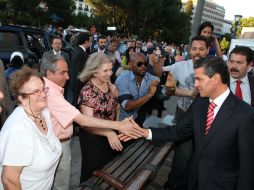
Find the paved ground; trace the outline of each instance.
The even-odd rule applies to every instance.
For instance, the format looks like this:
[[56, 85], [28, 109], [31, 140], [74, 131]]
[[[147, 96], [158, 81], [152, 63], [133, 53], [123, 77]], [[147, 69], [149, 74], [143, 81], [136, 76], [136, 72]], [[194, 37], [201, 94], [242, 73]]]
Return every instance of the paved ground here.
[[[70, 190], [79, 190], [79, 180], [80, 176], [81, 160], [81, 155], [78, 137], [74, 137], [73, 136], [71, 145], [72, 149], [72, 163], [71, 182], [71, 186]], [[161, 190], [164, 183], [167, 179], [168, 172], [170, 171], [173, 153], [170, 153], [169, 155], [162, 164], [155, 175], [145, 188], [145, 190]], [[163, 116], [168, 115], [166, 114], [173, 115], [174, 115], [174, 113], [176, 105], [176, 101], [175, 97], [172, 97], [171, 99], [165, 102], [165, 105], [166, 111], [163, 112]], [[155, 122], [157, 121], [153, 121], [151, 122]]]

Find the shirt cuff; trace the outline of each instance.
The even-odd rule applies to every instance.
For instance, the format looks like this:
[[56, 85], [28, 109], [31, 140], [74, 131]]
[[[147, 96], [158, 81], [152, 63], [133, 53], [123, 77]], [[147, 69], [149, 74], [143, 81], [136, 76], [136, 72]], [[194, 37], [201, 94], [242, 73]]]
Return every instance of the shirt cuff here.
[[162, 70], [165, 71], [170, 71], [170, 66], [166, 66], [162, 67]]
[[121, 104], [124, 109], [125, 109], [126, 104], [128, 100], [124, 100]]
[[146, 140], [152, 140], [152, 133], [151, 129], [148, 129], [148, 133], [149, 132], [147, 139], [146, 137]]

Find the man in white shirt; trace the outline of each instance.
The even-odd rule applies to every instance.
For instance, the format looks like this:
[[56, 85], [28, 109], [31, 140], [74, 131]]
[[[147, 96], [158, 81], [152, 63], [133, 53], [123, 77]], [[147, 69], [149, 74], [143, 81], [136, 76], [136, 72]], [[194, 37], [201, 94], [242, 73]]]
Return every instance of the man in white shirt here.
[[254, 106], [254, 80], [253, 76], [247, 74], [252, 69], [253, 63], [253, 51], [248, 47], [243, 46], [239, 46], [237, 47], [236, 47], [230, 52], [228, 61], [228, 65], [230, 76], [230, 88], [233, 93], [241, 99], [247, 103], [253, 106]]

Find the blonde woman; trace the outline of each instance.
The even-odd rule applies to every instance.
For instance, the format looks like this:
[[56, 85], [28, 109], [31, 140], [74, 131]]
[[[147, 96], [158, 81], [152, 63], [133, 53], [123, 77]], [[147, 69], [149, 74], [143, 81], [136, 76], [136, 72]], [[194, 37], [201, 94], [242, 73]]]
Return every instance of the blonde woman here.
[[[110, 78], [112, 74], [112, 62], [110, 58], [105, 54], [98, 53], [94, 53], [89, 57], [87, 61], [86, 66], [79, 76], [79, 78], [82, 82], [86, 82], [80, 94], [78, 103], [83, 114], [95, 117], [102, 119], [111, 120], [116, 120], [116, 115], [117, 99], [118, 93], [115, 85], [110, 83]], [[117, 134], [115, 131], [108, 129], [101, 129], [92, 129], [80, 130], [80, 141], [82, 156], [82, 162], [80, 183], [86, 180], [92, 176], [92, 172], [100, 168], [112, 159], [116, 153], [116, 151], [122, 151], [123, 147], [117, 136]]]

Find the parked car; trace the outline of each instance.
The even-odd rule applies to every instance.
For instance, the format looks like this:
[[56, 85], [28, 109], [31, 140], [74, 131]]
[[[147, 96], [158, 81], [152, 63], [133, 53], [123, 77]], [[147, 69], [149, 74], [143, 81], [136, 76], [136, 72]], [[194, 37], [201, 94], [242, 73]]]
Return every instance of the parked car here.
[[[49, 51], [51, 48], [51, 40], [54, 36], [54, 35], [43, 30], [29, 27], [18, 26], [10, 25], [0, 26], [0, 58], [4, 63], [6, 69], [9, 65], [11, 53], [15, 51], [20, 51], [24, 55], [25, 63], [30, 66], [34, 66], [38, 65], [42, 56], [45, 51]], [[63, 51], [70, 53], [74, 50], [73, 49], [70, 44], [69, 44], [63, 40]]]

